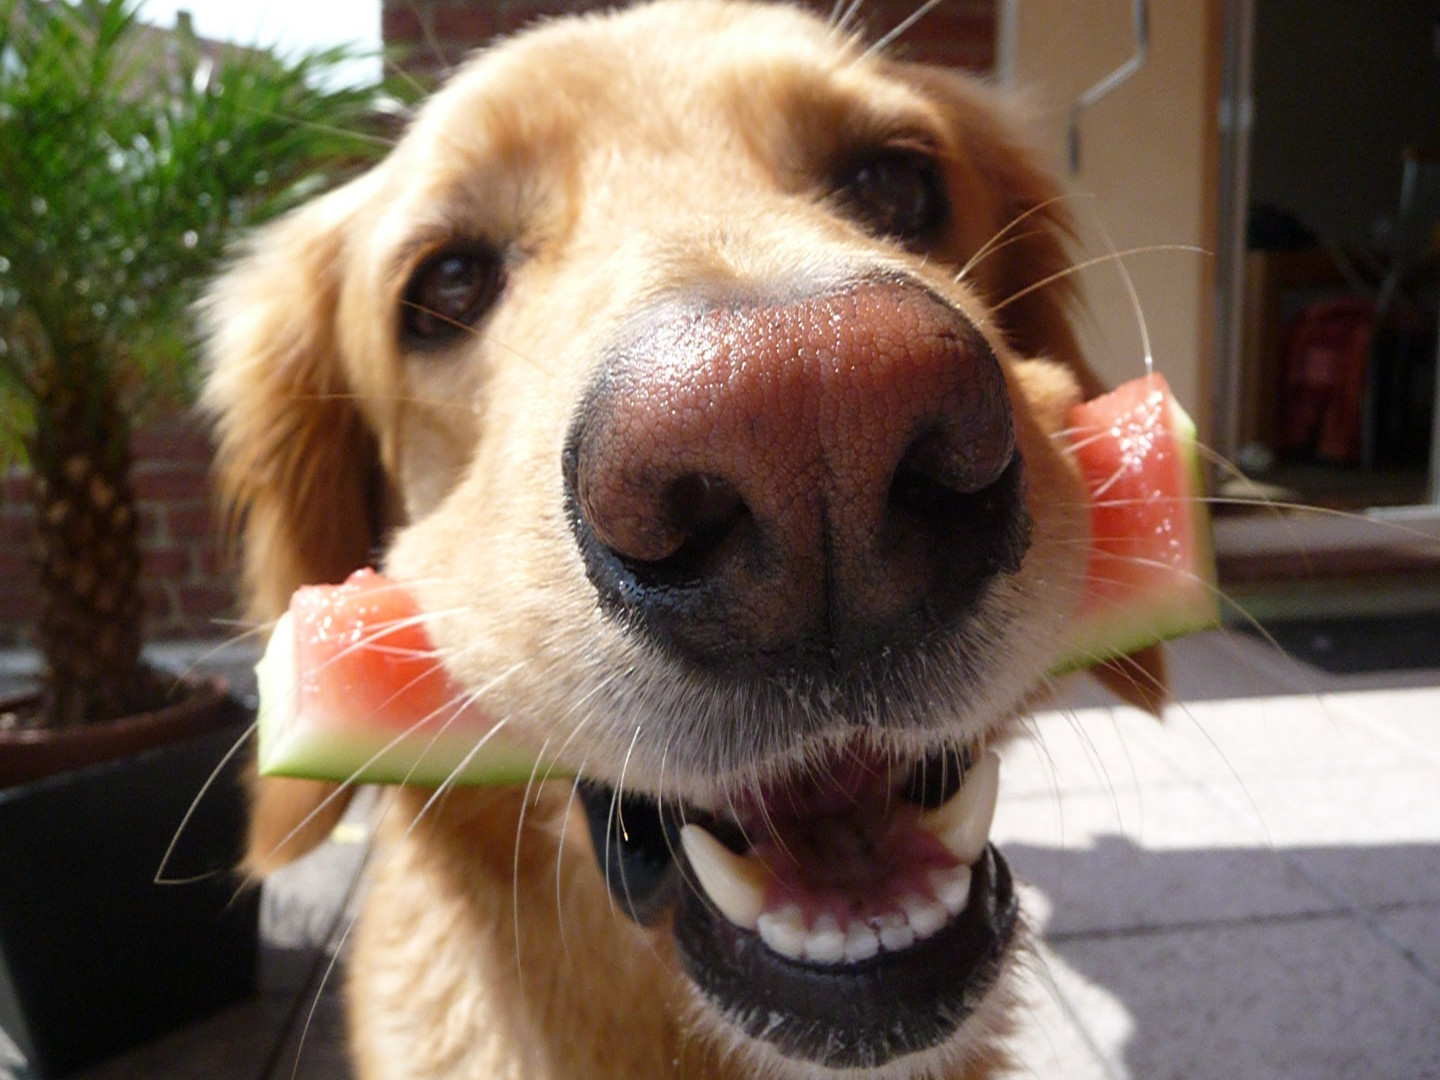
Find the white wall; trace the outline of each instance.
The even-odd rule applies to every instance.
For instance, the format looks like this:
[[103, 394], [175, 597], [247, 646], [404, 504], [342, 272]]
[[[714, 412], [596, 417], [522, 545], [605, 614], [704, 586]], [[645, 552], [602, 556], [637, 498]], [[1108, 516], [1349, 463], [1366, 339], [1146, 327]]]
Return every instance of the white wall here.
[[[1214, 79], [1218, 63], [1218, 24], [1211, 24], [1213, 0], [1150, 0], [1150, 53], [1142, 70], [1081, 117], [1081, 171], [1071, 179], [1074, 190], [1091, 196], [1075, 200], [1075, 215], [1081, 227], [1083, 255], [1103, 255], [1108, 249], [1101, 226], [1118, 250], [1156, 245], [1187, 245], [1213, 249], [1214, 145]], [[1065, 171], [1067, 114], [1072, 99], [1127, 58], [1133, 50], [1130, 0], [1008, 0], [1001, 16], [1001, 49], [1013, 48], [1013, 56], [1001, 56], [1000, 66], [1033, 101], [1040, 140], [1059, 168]], [[1190, 252], [1159, 252], [1126, 258], [1152, 342], [1156, 369], [1165, 375], [1203, 430], [1208, 430], [1214, 259]], [[1083, 294], [1093, 314], [1082, 323], [1082, 336], [1093, 366], [1112, 384], [1143, 373], [1143, 353], [1134, 306], [1112, 262], [1083, 273]]]

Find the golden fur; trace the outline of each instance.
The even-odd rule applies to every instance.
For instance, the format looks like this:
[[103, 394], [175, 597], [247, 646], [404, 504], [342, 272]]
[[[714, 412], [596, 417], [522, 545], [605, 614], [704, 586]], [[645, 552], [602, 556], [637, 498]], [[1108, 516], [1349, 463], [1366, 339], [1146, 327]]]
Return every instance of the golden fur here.
[[[677, 290], [824, 284], [867, 272], [903, 271], [979, 325], [1001, 359], [1013, 407], [1035, 537], [1022, 567], [986, 603], [1014, 615], [1015, 632], [995, 641], [984, 688], [955, 709], [953, 724], [966, 738], [1001, 731], [1043, 681], [1040, 660], [1063, 632], [1082, 574], [1086, 523], [1077, 475], [1054, 444], [1068, 405], [1099, 388], [1075, 348], [1064, 277], [1032, 289], [1067, 267], [1065, 221], [1055, 186], [1019, 141], [1003, 102], [965, 77], [892, 61], [789, 7], [668, 0], [616, 16], [560, 20], [481, 55], [426, 106], [390, 157], [370, 173], [265, 230], [211, 292], [207, 308], [212, 366], [204, 400], [218, 422], [220, 488], [243, 527], [244, 584], [252, 618], [272, 621], [300, 583], [337, 580], [381, 553], [390, 574], [413, 583], [452, 673], [519, 737], [612, 782], [705, 795], [711, 778], [664, 771], [663, 754], [631, 728], [639, 695], [680, 694], [657, 671], [652, 686], [626, 690], [612, 673], [657, 664], [599, 614], [563, 512], [559, 462], [566, 425], [604, 344], [638, 307]], [[452, 792], [426, 809], [426, 791], [400, 792], [347, 966], [351, 1038], [362, 1079], [730, 1077], [839, 1075], [785, 1061], [723, 1028], [680, 972], [666, 932], [638, 927], [614, 908], [564, 783]], [[863, 233], [814, 190], [835, 155], [866, 145], [924, 145], [938, 156], [954, 214], [940, 243], [923, 258]], [[396, 312], [406, 275], [427, 254], [452, 237], [502, 237], [512, 253], [504, 296], [471, 339], [443, 356], [407, 357], [396, 341]], [[249, 867], [262, 872], [314, 846], [345, 806], [327, 785], [267, 780], [257, 790]], [[980, 1077], [999, 1061], [1006, 993], [1001, 988], [945, 1047], [895, 1063], [874, 1076]], [[1148, 654], [1117, 687], [1160, 686], [1159, 658]]]

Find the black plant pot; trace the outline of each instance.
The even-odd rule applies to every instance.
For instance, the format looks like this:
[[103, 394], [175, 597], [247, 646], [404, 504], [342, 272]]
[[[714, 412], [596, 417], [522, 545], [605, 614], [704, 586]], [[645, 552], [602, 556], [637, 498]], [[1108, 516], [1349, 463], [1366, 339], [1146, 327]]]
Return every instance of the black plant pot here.
[[33, 1072], [44, 1078], [61, 1076], [254, 994], [257, 973], [259, 890], [240, 891], [233, 873], [246, 823], [239, 754], [224, 766], [180, 834], [166, 870], [167, 879], [211, 875], [195, 883], [155, 884], [157, 870], [191, 803], [250, 722], [249, 711], [223, 693], [212, 706], [220, 711], [204, 733], [124, 757], [0, 789], [0, 1026], [19, 1046]]

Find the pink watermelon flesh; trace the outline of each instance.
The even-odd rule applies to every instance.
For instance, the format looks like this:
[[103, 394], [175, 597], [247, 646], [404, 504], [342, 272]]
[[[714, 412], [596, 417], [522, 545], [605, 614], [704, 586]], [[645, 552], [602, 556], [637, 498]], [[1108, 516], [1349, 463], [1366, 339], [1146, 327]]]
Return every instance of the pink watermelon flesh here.
[[[554, 773], [500, 733], [447, 675], [427, 636], [417, 604], [407, 590], [369, 569], [357, 571], [342, 585], [304, 587], [295, 593], [288, 613], [278, 622], [260, 666], [259, 759], [261, 774], [371, 783], [460, 784], [522, 783]], [[1091, 547], [1084, 595], [1067, 651], [1051, 672], [1071, 671], [1218, 623], [1213, 558], [1195, 448], [1195, 427], [1173, 398], [1162, 377], [1152, 374], [1074, 408], [1070, 415], [1070, 449], [1091, 494]]]
[[303, 587], [293, 595], [289, 611], [279, 620], [257, 671], [260, 693], [258, 758], [261, 773], [345, 781], [434, 785], [448, 781], [471, 784], [525, 782], [537, 768], [533, 755], [506, 741], [484, 714], [471, 705], [437, 659], [411, 592], [367, 568], [356, 572], [342, 585]]
[[1091, 541], [1085, 584], [1076, 626], [1063, 659], [1054, 666], [1056, 673], [1081, 668], [1164, 640], [1217, 625], [1219, 618], [1212, 546], [1193, 422], [1177, 403], [1162, 376], [1153, 374], [1123, 384], [1115, 391], [1074, 407], [1069, 414], [1069, 449], [1084, 478], [1089, 496]]

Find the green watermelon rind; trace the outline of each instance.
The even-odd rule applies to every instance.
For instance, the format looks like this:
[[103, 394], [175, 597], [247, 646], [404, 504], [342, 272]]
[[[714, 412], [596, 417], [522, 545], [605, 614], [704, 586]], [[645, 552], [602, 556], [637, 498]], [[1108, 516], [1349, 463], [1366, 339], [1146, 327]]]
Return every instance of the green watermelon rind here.
[[551, 771], [531, 754], [493, 737], [477, 749], [474, 736], [417, 736], [413, 747], [403, 740], [393, 743], [358, 737], [354, 731], [295, 729], [276, 738], [261, 769], [262, 774], [344, 782], [424, 786], [521, 784], [531, 780], [570, 775], [566, 769]]
[[1190, 490], [1179, 494], [1192, 501], [1190, 549], [1194, 554], [1188, 580], [1177, 571], [1175, 588], [1148, 592], [1130, 601], [1091, 614], [1072, 630], [1063, 655], [1050, 669], [1050, 676], [1061, 676], [1099, 664], [1175, 638], [1218, 627], [1221, 622], [1213, 545], [1207, 507], [1203, 500], [1204, 480], [1198, 449], [1197, 430], [1193, 420], [1167, 389], [1166, 395], [1176, 447], [1189, 478]]
[[368, 728], [352, 719], [339, 723], [300, 718], [297, 714], [297, 669], [292, 617], [288, 612], [278, 620], [266, 650], [255, 669], [260, 699], [257, 715], [257, 764], [261, 775], [355, 783], [402, 784], [421, 786], [514, 784], [571, 775], [569, 771], [538, 761], [535, 754], [494, 733], [477, 733], [471, 724], [458, 722], [454, 730], [423, 731], [408, 736]]

